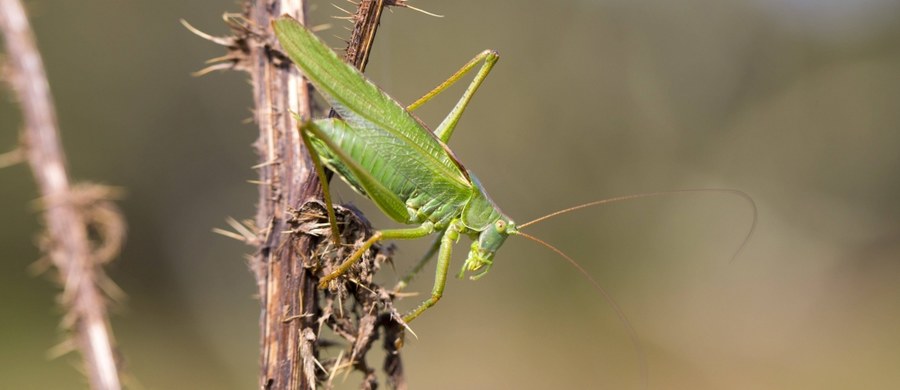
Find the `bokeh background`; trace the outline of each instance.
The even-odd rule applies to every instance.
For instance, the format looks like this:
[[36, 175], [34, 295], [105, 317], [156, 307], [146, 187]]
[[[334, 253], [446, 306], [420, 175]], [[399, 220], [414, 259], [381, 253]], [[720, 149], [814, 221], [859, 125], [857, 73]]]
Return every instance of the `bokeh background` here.
[[[573, 204], [625, 194], [696, 187], [735, 187], [751, 194], [759, 207], [759, 227], [743, 253], [729, 262], [751, 223], [752, 209], [737, 197], [714, 193], [683, 195], [621, 203], [551, 220], [529, 230], [573, 255], [610, 293], [629, 316], [647, 354], [651, 389], [889, 389], [900, 384], [900, 105], [900, 2], [889, 0], [692, 0], [674, 1], [572, 0], [545, 2], [417, 0], [414, 5], [445, 16], [439, 19], [401, 8], [385, 14], [368, 75], [401, 102], [410, 103], [484, 48], [495, 48], [503, 56], [464, 117], [451, 145], [464, 163], [478, 175], [504, 210], [521, 222]], [[189, 33], [177, 22], [182, 17], [207, 33], [227, 35], [220, 14], [240, 9], [235, 1], [31, 1], [27, 2], [52, 85], [73, 177], [121, 186], [128, 192], [121, 204], [130, 225], [127, 247], [109, 271], [130, 298], [114, 308], [113, 326], [133, 382], [146, 389], [247, 389], [256, 387], [259, 302], [243, 256], [252, 248], [210, 232], [228, 217], [252, 217], [256, 198], [253, 143], [256, 136], [247, 77], [237, 71], [190, 77], [222, 49]], [[404, 350], [409, 383], [414, 389], [577, 388], [639, 388], [636, 352], [611, 308], [580, 275], [548, 251], [523, 240], [510, 239], [489, 276], [479, 281], [451, 280], [441, 303], [414, 323], [417, 336]], [[0, 170], [0, 389], [84, 389], [75, 355], [48, 360], [48, 351], [60, 341], [57, 286], [26, 271], [39, 256], [33, 243], [41, 225], [31, 203], [37, 194], [30, 172], [22, 165]], [[17, 141], [21, 117], [6, 90], [0, 100], [0, 149], [12, 149]], [[315, 23], [333, 24], [322, 36], [345, 36], [344, 24], [328, 17], [342, 14], [327, 1], [313, 1]], [[457, 87], [419, 112], [426, 123], [437, 124], [462, 90]], [[428, 243], [400, 243], [397, 274], [409, 268]], [[392, 224], [344, 186], [338, 196], [364, 208], [379, 227]], [[429, 269], [412, 288], [427, 292], [432, 281]], [[381, 277], [390, 282], [398, 276], [388, 267]], [[351, 375], [343, 387], [354, 388], [358, 376]], [[454, 270], [468, 244], [460, 244]]]

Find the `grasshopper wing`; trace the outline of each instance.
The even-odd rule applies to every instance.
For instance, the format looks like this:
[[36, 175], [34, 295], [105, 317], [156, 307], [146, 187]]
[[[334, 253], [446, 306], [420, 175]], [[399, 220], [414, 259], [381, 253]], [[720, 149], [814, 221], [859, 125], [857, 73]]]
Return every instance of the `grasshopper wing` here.
[[[315, 137], [311, 145], [322, 158], [324, 163], [335, 172], [356, 191], [369, 198], [387, 215], [399, 222], [407, 222], [411, 219], [404, 201], [384, 183], [390, 181], [380, 177], [375, 177], [372, 171], [358, 163], [352, 154], [360, 148], [351, 148], [345, 151], [344, 139], [359, 137], [356, 130], [343, 121], [331, 118], [314, 121], [312, 130]], [[365, 143], [356, 143], [365, 147]], [[398, 174], [394, 177], [402, 178]]]
[[355, 68], [343, 62], [334, 51], [329, 48], [305, 27], [292, 18], [286, 16], [278, 19], [273, 23], [276, 34], [287, 54], [345, 121], [357, 128], [376, 127], [389, 133], [405, 144], [404, 146], [431, 161], [426, 167], [434, 171], [435, 176], [445, 178], [461, 190], [468, 190], [473, 187], [465, 171], [437, 138], [426, 127], [394, 100], [367, 79]]

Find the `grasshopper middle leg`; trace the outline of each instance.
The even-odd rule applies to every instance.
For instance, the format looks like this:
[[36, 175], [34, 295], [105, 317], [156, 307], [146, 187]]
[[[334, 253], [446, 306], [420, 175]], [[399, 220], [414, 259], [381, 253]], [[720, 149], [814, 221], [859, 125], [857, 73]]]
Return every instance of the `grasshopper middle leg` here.
[[328, 283], [346, 272], [353, 266], [372, 245], [379, 241], [386, 239], [414, 239], [426, 236], [434, 232], [434, 226], [432, 222], [427, 222], [417, 227], [401, 229], [393, 229], [377, 231], [367, 240], [349, 257], [343, 262], [339, 266], [336, 270], [320, 279], [319, 287], [323, 288], [327, 287]]

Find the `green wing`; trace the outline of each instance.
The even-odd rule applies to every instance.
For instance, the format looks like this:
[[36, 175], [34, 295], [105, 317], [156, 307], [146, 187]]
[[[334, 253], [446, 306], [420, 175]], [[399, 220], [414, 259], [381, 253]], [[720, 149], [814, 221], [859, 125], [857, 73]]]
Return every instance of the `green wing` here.
[[334, 51], [329, 48], [305, 27], [292, 18], [285, 16], [276, 20], [273, 24], [277, 36], [286, 53], [344, 120], [356, 128], [376, 127], [389, 133], [405, 144], [405, 147], [416, 152], [427, 160], [427, 168], [434, 171], [437, 176], [442, 177], [456, 184], [459, 189], [471, 189], [472, 186], [464, 170], [439, 140], [422, 124], [398, 103], [365, 78], [358, 70], [342, 61]]
[[315, 137], [312, 146], [327, 166], [338, 173], [352, 188], [373, 200], [385, 214], [399, 222], [407, 222], [410, 218], [405, 202], [383, 184], [385, 180], [380, 180], [372, 175], [370, 171], [358, 163], [356, 158], [350, 155], [354, 150], [347, 151], [338, 143], [347, 137], [337, 137], [337, 142], [333, 136], [345, 134], [353, 137], [354, 129], [345, 122], [335, 119], [322, 119], [307, 125]]

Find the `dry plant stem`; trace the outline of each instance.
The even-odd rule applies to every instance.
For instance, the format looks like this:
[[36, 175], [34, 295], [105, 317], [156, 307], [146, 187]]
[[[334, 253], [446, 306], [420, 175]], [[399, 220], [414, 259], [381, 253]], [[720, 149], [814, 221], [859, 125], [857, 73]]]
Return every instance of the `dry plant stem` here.
[[[313, 273], [315, 264], [310, 238], [303, 235], [291, 243], [286, 233], [290, 210], [309, 200], [321, 198], [321, 186], [296, 130], [297, 124], [291, 113], [297, 113], [304, 118], [311, 118], [309, 89], [297, 70], [271, 49], [272, 39], [271, 21], [284, 13], [305, 22], [304, 2], [300, 0], [265, 1], [249, 0], [245, 7], [245, 16], [250, 33], [260, 39], [252, 39], [248, 47], [246, 66], [251, 75], [255, 105], [255, 118], [261, 133], [256, 145], [260, 157], [259, 174], [261, 183], [256, 224], [260, 227], [259, 248], [251, 264], [256, 274], [262, 307], [261, 324], [260, 389], [310, 389], [316, 386], [316, 350], [321, 311], [318, 300], [317, 281]], [[362, 68], [365, 64], [384, 1], [363, 0], [355, 17], [356, 24], [350, 44], [348, 61]]]
[[[308, 157], [301, 152], [301, 142], [296, 131], [297, 125], [290, 112], [295, 112], [305, 118], [310, 118], [309, 88], [294, 67], [273, 63], [271, 49], [265, 39], [249, 46], [249, 71], [251, 75], [255, 105], [255, 118], [261, 133], [256, 145], [260, 157], [259, 174], [260, 180], [258, 208], [256, 222], [260, 229], [260, 247], [253, 260], [253, 266], [256, 273], [262, 308], [260, 319], [261, 332], [260, 389], [310, 389], [315, 387], [314, 365], [303, 361], [312, 359], [314, 352], [300, 346], [307, 345], [309, 333], [303, 329], [317, 329], [311, 310], [316, 307], [316, 280], [310, 269], [304, 266], [305, 254], [310, 252], [309, 238], [301, 238], [296, 245], [284, 245], [287, 211], [306, 199], [320, 197], [320, 187], [314, 171], [308, 164]], [[248, 27], [263, 37], [274, 37], [271, 28], [271, 20], [283, 14], [288, 14], [302, 21], [306, 19], [303, 1], [286, 1], [248, 1], [245, 10]]]
[[[345, 61], [353, 65], [363, 73], [367, 65], [377, 29], [379, 25], [383, 9], [387, 5], [393, 5], [398, 2], [394, 0], [387, 0], [391, 4], [386, 4], [386, 0], [361, 0], [357, 8], [357, 13], [350, 17], [354, 22], [354, 26], [349, 40], [345, 56]], [[332, 108], [327, 116], [331, 117], [336, 117], [337, 113]]]
[[8, 65], [7, 76], [20, 101], [25, 123], [26, 154], [46, 206], [44, 217], [50, 242], [49, 257], [60, 273], [64, 286], [62, 299], [74, 336], [74, 340], [84, 359], [86, 373], [92, 389], [120, 389], [120, 384], [116, 360], [114, 356], [112, 336], [107, 317], [104, 297], [97, 283], [102, 280], [99, 267], [91, 258], [91, 249], [84, 217], [70, 200], [72, 193], [66, 169], [64, 153], [59, 139], [57, 121], [44, 68], [22, 5], [18, 0], [0, 0], [0, 24], [6, 43]]
[[397, 5], [403, 2], [395, 0], [361, 0], [359, 4], [357, 11], [352, 17], [355, 22], [348, 44], [345, 60], [357, 68], [362, 72], [364, 72], [368, 62], [374, 40], [384, 7], [388, 5]]

